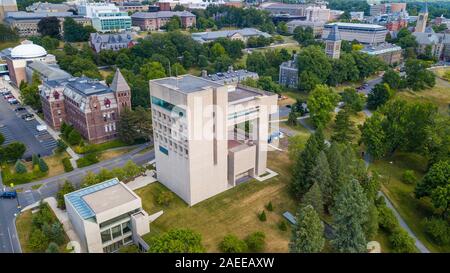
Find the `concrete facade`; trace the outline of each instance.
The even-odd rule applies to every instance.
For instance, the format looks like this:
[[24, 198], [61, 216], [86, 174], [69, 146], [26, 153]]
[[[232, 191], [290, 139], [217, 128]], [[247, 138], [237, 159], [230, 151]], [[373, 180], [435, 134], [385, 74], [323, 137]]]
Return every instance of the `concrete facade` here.
[[392, 44], [386, 43], [375, 46], [371, 46], [369, 45], [360, 51], [371, 55], [376, 56], [389, 65], [398, 64], [400, 64], [402, 59], [402, 51], [401, 47]]
[[[259, 176], [266, 172], [267, 145], [270, 114], [276, 113], [277, 95], [248, 87], [240, 86], [234, 87], [217, 83], [209, 80], [188, 75], [177, 77], [150, 80], [150, 92], [152, 104], [152, 114], [154, 129], [155, 157], [158, 180], [178, 195], [190, 205], [195, 204], [235, 186], [243, 178], [249, 176]], [[238, 128], [238, 124], [249, 123], [250, 133], [247, 135]]]
[[3, 21], [6, 17], [6, 13], [9, 12], [14, 12], [18, 11], [16, 0], [0, 0], [0, 22], [4, 22]]
[[342, 23], [340, 22], [336, 23], [325, 24], [322, 36], [323, 38], [327, 38], [334, 25], [337, 25], [339, 30], [340, 34], [342, 40], [351, 41], [356, 40], [361, 43], [366, 44], [375, 44], [384, 43], [386, 37], [387, 31], [386, 27], [378, 25], [370, 24], [348, 23]]
[[71, 223], [81, 242], [82, 248], [91, 253], [105, 253], [118, 251], [120, 247], [132, 244], [139, 244], [138, 238], [150, 231], [148, 215], [142, 208], [142, 203], [140, 197], [138, 196], [123, 183], [116, 178], [88, 187], [75, 191], [64, 196], [68, 216]]

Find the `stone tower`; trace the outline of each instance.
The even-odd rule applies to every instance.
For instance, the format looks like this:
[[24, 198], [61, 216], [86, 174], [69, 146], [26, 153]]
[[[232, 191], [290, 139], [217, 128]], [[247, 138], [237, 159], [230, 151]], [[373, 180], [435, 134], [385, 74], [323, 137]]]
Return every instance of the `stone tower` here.
[[425, 5], [423, 9], [419, 12], [417, 21], [415, 29], [415, 32], [425, 32], [428, 18], [428, 9], [427, 2], [425, 2]]
[[0, 24], [4, 20], [6, 16], [6, 12], [9, 12], [18, 11], [16, 0], [0, 0]]
[[335, 59], [339, 59], [340, 57], [341, 44], [341, 40], [339, 32], [338, 25], [334, 23], [333, 27], [325, 41], [326, 45], [325, 48], [325, 53], [331, 58]]
[[115, 95], [118, 105], [118, 114], [120, 115], [124, 109], [129, 108], [127, 109], [131, 109], [131, 90], [125, 79], [121, 73], [119, 69], [117, 69], [110, 87], [114, 91]]

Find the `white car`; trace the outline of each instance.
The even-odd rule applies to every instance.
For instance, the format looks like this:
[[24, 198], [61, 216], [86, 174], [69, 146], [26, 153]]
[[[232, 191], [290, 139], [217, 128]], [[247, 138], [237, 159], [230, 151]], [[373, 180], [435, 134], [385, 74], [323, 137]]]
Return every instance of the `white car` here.
[[37, 124], [36, 129], [38, 132], [46, 131], [47, 130], [47, 126], [45, 125], [38, 125]]

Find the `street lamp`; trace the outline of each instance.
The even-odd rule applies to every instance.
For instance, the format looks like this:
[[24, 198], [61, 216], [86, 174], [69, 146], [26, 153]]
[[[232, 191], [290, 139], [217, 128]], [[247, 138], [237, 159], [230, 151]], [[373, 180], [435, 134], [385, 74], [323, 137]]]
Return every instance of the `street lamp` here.
[[[391, 172], [389, 172], [388, 181], [387, 185], [388, 184], [389, 185], [390, 184], [391, 176]], [[388, 163], [392, 165], [393, 163], [393, 161], [391, 161]]]
[[21, 207], [18, 194], [16, 189], [14, 189], [14, 183], [10, 183], [10, 186], [12, 190], [13, 188], [16, 195], [17, 203], [17, 208], [20, 209]]

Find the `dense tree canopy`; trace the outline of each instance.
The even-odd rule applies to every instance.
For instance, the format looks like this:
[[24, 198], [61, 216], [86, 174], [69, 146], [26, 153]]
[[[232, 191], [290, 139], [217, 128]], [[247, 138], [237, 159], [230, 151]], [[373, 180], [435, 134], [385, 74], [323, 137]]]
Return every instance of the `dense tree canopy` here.
[[60, 29], [60, 20], [56, 17], [43, 17], [38, 23], [38, 32], [43, 36], [50, 36], [50, 37], [59, 39], [61, 30]]

